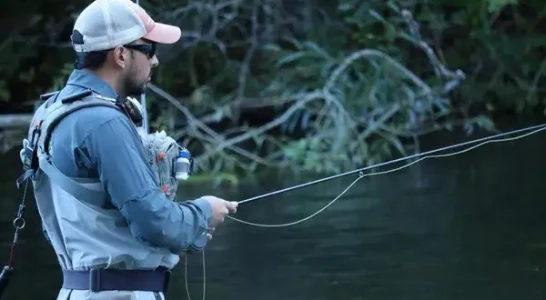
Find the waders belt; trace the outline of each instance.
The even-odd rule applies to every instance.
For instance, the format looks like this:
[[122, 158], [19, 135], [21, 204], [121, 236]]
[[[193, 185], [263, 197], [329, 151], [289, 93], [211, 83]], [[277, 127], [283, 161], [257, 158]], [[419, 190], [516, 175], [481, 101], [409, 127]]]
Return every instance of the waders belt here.
[[108, 269], [76, 270], [63, 270], [63, 288], [77, 290], [88, 290], [96, 292], [101, 291], [115, 290], [136, 291], [166, 292], [170, 278], [170, 271], [164, 268], [160, 268], [156, 270], [130, 270]]

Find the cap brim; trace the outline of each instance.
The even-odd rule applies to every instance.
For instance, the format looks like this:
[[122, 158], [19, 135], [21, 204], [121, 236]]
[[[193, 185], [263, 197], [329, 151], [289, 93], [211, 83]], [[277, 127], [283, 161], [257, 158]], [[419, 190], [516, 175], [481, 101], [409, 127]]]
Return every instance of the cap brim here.
[[156, 23], [154, 29], [142, 38], [144, 38], [154, 42], [161, 44], [171, 44], [175, 43], [180, 39], [181, 35], [181, 30], [179, 27], [165, 24], [161, 23]]

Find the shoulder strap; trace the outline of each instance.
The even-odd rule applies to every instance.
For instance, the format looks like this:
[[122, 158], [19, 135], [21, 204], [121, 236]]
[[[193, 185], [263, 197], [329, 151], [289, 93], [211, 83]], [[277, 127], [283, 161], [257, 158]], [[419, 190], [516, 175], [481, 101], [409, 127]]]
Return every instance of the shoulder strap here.
[[52, 132], [60, 122], [60, 121], [73, 112], [89, 107], [98, 106], [107, 106], [115, 109], [119, 109], [114, 98], [110, 98], [99, 95], [90, 90], [84, 90], [84, 91], [58, 99], [53, 103], [46, 103], [45, 111], [42, 117], [41, 127], [42, 133], [43, 133], [38, 141], [38, 148], [46, 153], [49, 153], [49, 145]]
[[86, 90], [82, 92], [57, 99], [52, 103], [48, 102], [53, 98], [49, 98], [39, 109], [36, 114], [36, 120], [33, 120], [33, 124], [40, 132], [34, 150], [34, 158], [37, 162], [37, 167], [64, 190], [81, 201], [104, 208], [106, 196], [102, 189], [93, 189], [85, 185], [85, 183], [97, 182], [88, 179], [69, 177], [62, 173], [53, 163], [49, 150], [51, 135], [53, 131], [62, 119], [74, 112], [88, 107], [99, 106], [105, 106], [117, 109], [116, 103], [116, 99], [108, 98], [95, 94], [90, 90]]
[[83, 178], [75, 178], [67, 176], [60, 171], [57, 167], [55, 167], [48, 156], [43, 154], [38, 155], [40, 169], [48, 176], [50, 180], [58, 184], [61, 188], [74, 197], [79, 200], [99, 207], [104, 207], [105, 203], [106, 195], [102, 189], [93, 189], [85, 185], [86, 182], [91, 183], [96, 183], [96, 181], [81, 179]]
[[23, 140], [23, 148], [21, 152], [21, 157], [23, 165], [23, 174], [16, 180], [17, 187], [20, 188], [23, 183], [28, 180], [34, 178], [39, 168], [39, 164], [37, 154], [37, 149], [38, 141], [42, 134], [42, 123], [45, 117], [47, 107], [50, 102], [58, 97], [60, 90], [40, 95], [40, 100], [45, 101], [39, 105], [34, 114], [31, 120], [27, 134], [27, 138]]

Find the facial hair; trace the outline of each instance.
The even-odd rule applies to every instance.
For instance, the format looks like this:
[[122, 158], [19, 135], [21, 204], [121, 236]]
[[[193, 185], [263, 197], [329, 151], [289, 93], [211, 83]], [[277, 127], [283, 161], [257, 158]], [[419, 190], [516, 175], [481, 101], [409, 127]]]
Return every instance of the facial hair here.
[[128, 74], [123, 83], [124, 89], [126, 96], [131, 97], [137, 97], [141, 95], [145, 91], [146, 87], [146, 82], [142, 83], [138, 82], [135, 77], [136, 76], [132, 76], [132, 74]]

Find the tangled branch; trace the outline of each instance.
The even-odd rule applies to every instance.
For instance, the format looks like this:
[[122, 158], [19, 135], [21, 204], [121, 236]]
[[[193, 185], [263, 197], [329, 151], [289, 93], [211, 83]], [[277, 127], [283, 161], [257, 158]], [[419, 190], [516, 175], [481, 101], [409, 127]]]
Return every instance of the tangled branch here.
[[[238, 75], [231, 92], [220, 95], [214, 87], [225, 76], [223, 72], [195, 90], [212, 89], [210, 94], [199, 94], [200, 106], [193, 114], [174, 97], [154, 85], [150, 86], [151, 91], [168, 101], [184, 115], [185, 129], [176, 133], [177, 137], [185, 136], [185, 141], [199, 141], [202, 150], [196, 158], [196, 165], [203, 169], [239, 168], [251, 171], [261, 165], [320, 171], [339, 171], [360, 164], [376, 163], [393, 148], [403, 153], [406, 149], [399, 137], [409, 136], [413, 137], [427, 130], [424, 126], [431, 123], [434, 129], [447, 127], [458, 120], [437, 121], [448, 116], [449, 101], [445, 96], [458, 86], [465, 76], [460, 70], [452, 71], [442, 64], [432, 49], [420, 36], [418, 24], [407, 10], [398, 10], [408, 26], [406, 31], [401, 31], [400, 36], [411, 42], [424, 52], [438, 79], [442, 80], [441, 86], [431, 86], [393, 57], [377, 49], [360, 49], [344, 55], [339, 61], [326, 49], [313, 42], [296, 40], [297, 32], [287, 33], [279, 20], [279, 14], [298, 15], [292, 11], [286, 11], [279, 5], [282, 1], [254, 0], [249, 8], [238, 1], [232, 1], [227, 5], [192, 2], [191, 6], [176, 11], [176, 16], [194, 9], [209, 9], [211, 17], [210, 29], [195, 35], [219, 42], [218, 35], [223, 32], [223, 40], [230, 40], [229, 30], [236, 27], [231, 21], [244, 19], [250, 22], [249, 30], [237, 43], [245, 45], [247, 50], [238, 65]], [[257, 125], [247, 126], [238, 118], [241, 113], [257, 107], [272, 107], [280, 112]], [[259, 65], [274, 67], [274, 75], [266, 79], [260, 77], [252, 63], [258, 54], [263, 58], [265, 53], [267, 58]], [[235, 44], [221, 43], [222, 54], [228, 56], [226, 50]], [[292, 42], [296, 49], [278, 44], [283, 40]], [[212, 129], [217, 122], [228, 121], [221, 129]], [[222, 9], [228, 8], [222, 12], [229, 16], [220, 17]], [[300, 129], [299, 135], [294, 132], [296, 127]], [[274, 36], [281, 36], [276, 43]], [[211, 109], [202, 109], [210, 104]]]

